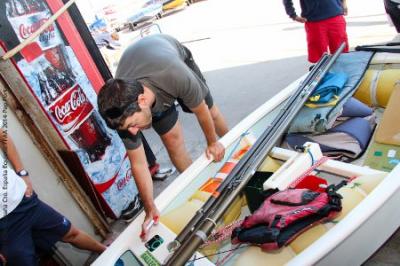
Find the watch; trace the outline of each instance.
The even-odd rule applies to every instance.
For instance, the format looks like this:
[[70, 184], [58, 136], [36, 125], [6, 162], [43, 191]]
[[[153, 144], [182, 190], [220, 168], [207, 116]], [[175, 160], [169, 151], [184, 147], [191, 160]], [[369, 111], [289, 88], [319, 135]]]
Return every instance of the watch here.
[[23, 170], [18, 171], [16, 174], [21, 177], [29, 176], [28, 170], [27, 172], [25, 169], [21, 169]]

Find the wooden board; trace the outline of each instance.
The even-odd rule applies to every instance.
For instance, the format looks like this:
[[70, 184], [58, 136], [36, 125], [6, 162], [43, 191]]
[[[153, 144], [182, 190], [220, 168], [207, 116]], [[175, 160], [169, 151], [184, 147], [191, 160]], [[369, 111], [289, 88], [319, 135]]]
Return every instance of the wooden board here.
[[384, 112], [381, 122], [378, 126], [375, 137], [375, 141], [382, 144], [386, 144], [400, 146], [400, 128], [399, 115], [400, 93], [400, 82], [394, 89], [388, 103], [387, 107]]

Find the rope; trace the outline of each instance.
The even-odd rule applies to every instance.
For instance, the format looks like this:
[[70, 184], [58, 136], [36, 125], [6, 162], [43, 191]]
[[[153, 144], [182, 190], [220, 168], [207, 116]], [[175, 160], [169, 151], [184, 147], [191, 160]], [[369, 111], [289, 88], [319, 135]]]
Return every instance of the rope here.
[[[329, 157], [323, 156], [317, 161], [309, 168], [304, 172], [295, 180], [288, 186], [291, 188], [295, 188], [300, 182], [304, 180], [305, 177], [309, 175], [317, 168], [324, 163], [330, 159]], [[312, 160], [313, 162], [313, 158], [312, 156]]]
[[234, 250], [230, 250], [230, 252], [220, 261], [219, 262], [219, 258], [216, 263], [215, 262], [216, 266], [224, 265], [223, 264], [229, 259], [230, 259], [236, 249], [239, 249], [242, 244], [243, 243], [239, 244], [238, 245]]
[[215, 253], [211, 254], [210, 254], [206, 256], [195, 258], [191, 260], [187, 261], [187, 263], [193, 263], [194, 261], [210, 257], [217, 255], [223, 254], [225, 253], [232, 252], [239, 249], [244, 248], [250, 246], [248, 245], [243, 245], [239, 244], [239, 245], [232, 249], [228, 250]]
[[242, 225], [243, 220], [238, 220], [236, 221], [235, 221], [230, 224], [220, 228], [211, 233], [207, 241], [200, 247], [203, 248], [210, 245], [215, 244], [221, 243], [223, 241], [228, 238], [232, 235], [233, 230]]

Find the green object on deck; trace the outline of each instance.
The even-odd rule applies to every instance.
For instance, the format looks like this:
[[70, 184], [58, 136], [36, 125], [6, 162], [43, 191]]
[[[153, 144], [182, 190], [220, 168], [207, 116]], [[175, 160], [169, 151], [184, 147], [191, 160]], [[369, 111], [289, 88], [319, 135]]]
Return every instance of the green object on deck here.
[[149, 266], [161, 266], [161, 265], [153, 255], [148, 251], [147, 251], [141, 255], [141, 257], [145, 263]]
[[367, 151], [366, 160], [365, 158], [364, 164], [374, 169], [389, 172], [400, 162], [400, 146], [381, 144], [374, 141], [369, 147]]

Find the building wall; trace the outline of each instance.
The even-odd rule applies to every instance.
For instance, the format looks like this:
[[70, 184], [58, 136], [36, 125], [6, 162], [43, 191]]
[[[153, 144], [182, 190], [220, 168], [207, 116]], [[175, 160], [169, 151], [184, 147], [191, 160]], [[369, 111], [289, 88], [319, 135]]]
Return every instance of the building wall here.
[[[13, 139], [18, 150], [25, 168], [30, 174], [34, 189], [39, 196], [39, 198], [67, 217], [74, 225], [99, 239], [94, 232], [93, 226], [64, 186], [60, 180], [42, 155], [40, 151], [34, 144], [12, 111], [8, 108], [8, 133]], [[62, 243], [57, 244], [57, 245], [62, 254], [67, 258], [72, 265], [83, 265], [91, 253], [79, 250], [68, 244]]]

